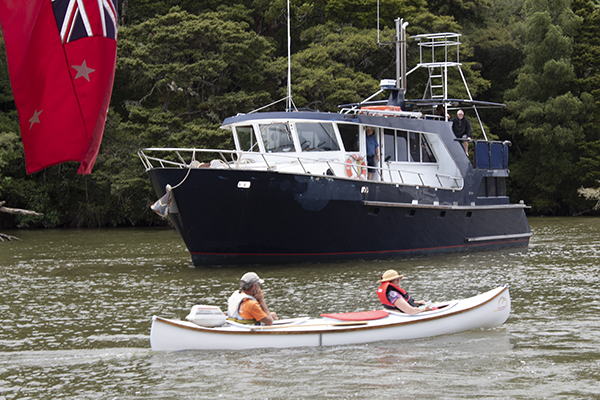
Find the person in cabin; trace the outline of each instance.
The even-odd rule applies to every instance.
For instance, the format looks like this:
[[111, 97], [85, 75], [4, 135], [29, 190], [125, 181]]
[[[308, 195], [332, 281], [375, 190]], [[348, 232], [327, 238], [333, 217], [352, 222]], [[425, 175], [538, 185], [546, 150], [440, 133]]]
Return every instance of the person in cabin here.
[[380, 278], [379, 282], [381, 284], [377, 291], [378, 297], [384, 308], [398, 310], [404, 313], [411, 315], [433, 310], [432, 306], [428, 305], [425, 307], [418, 307], [427, 303], [424, 300], [414, 301], [406, 291], [399, 286], [403, 275], [399, 275], [396, 270], [387, 270]]
[[468, 157], [468, 142], [472, 141], [472, 132], [470, 123], [468, 119], [464, 115], [464, 110], [458, 110], [456, 117], [451, 119], [453, 132], [457, 138], [468, 139], [462, 142], [466, 154]]
[[[379, 145], [375, 137], [373, 127], [366, 127], [366, 139], [367, 159], [367, 163], [368, 167], [373, 167], [377, 167], [380, 160], [379, 151]], [[371, 168], [368, 168], [368, 180], [372, 180], [373, 173]]]
[[436, 107], [435, 114], [435, 115], [439, 117], [440, 119], [444, 119], [444, 117], [446, 114], [444, 105], [440, 104]]
[[272, 325], [274, 320], [278, 319], [277, 314], [269, 310], [264, 299], [264, 293], [259, 285], [265, 282], [254, 272], [248, 272], [242, 276], [240, 283], [240, 290], [236, 290], [230, 297], [228, 301], [228, 319], [239, 323], [248, 324], [255, 324]]

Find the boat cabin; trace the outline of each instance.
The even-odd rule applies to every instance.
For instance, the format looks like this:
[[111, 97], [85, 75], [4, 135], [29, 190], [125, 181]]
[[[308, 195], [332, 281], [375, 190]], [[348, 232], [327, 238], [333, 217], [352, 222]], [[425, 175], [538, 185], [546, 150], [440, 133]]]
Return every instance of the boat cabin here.
[[[270, 113], [259, 116], [244, 115], [228, 118], [221, 127], [232, 130], [237, 153], [235, 168], [254, 169], [315, 175], [323, 175], [346, 179], [367, 179], [366, 149], [366, 129], [371, 126], [379, 144], [380, 162], [372, 169], [374, 181], [458, 190], [462, 188], [463, 180], [458, 167], [439, 134], [400, 127], [400, 123], [393, 124], [386, 118], [355, 114], [350, 117], [339, 114], [301, 112], [292, 114], [298, 118], [290, 119], [290, 113]], [[384, 119], [388, 126], [376, 119]]]

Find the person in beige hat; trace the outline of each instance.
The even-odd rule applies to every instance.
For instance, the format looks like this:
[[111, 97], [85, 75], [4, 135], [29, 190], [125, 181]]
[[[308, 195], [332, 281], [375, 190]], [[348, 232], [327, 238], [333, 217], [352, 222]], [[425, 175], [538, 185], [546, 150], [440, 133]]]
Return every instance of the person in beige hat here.
[[379, 282], [381, 284], [377, 291], [378, 298], [384, 307], [390, 309], [396, 309], [407, 314], [417, 314], [426, 311], [430, 311], [433, 309], [430, 304], [425, 307], [418, 307], [426, 304], [425, 300], [414, 301], [406, 291], [400, 287], [400, 281], [403, 277], [403, 275], [399, 275], [396, 270], [387, 270], [380, 278]]
[[255, 324], [272, 325], [274, 320], [278, 319], [276, 313], [269, 310], [264, 299], [264, 293], [259, 285], [265, 282], [254, 272], [248, 272], [241, 277], [240, 282], [240, 290], [236, 290], [230, 297], [228, 301], [228, 319], [239, 323], [250, 324]]

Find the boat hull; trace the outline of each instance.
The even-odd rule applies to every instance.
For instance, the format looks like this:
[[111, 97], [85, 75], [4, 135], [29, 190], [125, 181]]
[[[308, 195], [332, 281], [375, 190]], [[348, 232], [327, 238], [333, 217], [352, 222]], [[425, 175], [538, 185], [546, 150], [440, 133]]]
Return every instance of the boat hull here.
[[508, 286], [501, 286], [485, 293], [466, 299], [453, 301], [441, 304], [447, 306], [439, 310], [418, 314], [413, 316], [393, 312], [385, 318], [371, 321], [343, 322], [328, 318], [304, 320], [301, 324], [287, 326], [283, 325], [272, 327], [247, 327], [229, 326], [214, 328], [205, 328], [186, 321], [176, 321], [153, 316], [151, 332], [151, 348], [156, 351], [204, 350], [237, 350], [259, 348], [282, 348], [316, 346], [330, 346], [366, 343], [378, 341], [404, 340], [456, 333], [479, 328], [489, 328], [503, 324], [510, 316], [511, 304]]
[[156, 168], [148, 171], [157, 194], [162, 197], [167, 184], [183, 183], [173, 190], [174, 208], [169, 217], [187, 245], [195, 266], [250, 264], [276, 264], [404, 257], [417, 255], [528, 246], [530, 231], [523, 205], [508, 204], [508, 199], [498, 199], [499, 204], [479, 206], [456, 206], [467, 203], [462, 193], [378, 182], [264, 171]]

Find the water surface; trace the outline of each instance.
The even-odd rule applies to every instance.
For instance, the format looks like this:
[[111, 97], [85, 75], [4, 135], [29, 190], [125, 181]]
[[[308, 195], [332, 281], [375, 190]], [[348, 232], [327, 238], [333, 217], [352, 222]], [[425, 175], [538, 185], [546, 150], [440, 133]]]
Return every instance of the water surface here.
[[415, 297], [435, 300], [468, 297], [507, 282], [510, 286], [513, 308], [509, 320], [501, 327], [433, 338], [333, 347], [243, 351], [196, 351], [164, 353], [150, 351], [149, 334], [152, 315], [183, 319], [192, 305], [199, 301], [226, 309], [226, 301], [247, 268], [194, 269], [185, 246], [175, 231], [168, 229], [130, 229], [3, 231], [23, 240], [0, 243], [0, 399], [123, 399], [272, 398], [406, 398], [410, 399], [483, 398], [600, 398], [600, 302], [599, 298], [600, 218], [531, 218], [533, 237], [528, 249], [433, 256], [391, 261], [252, 267], [266, 281], [263, 286], [269, 306], [282, 317], [317, 316], [323, 312], [348, 312], [379, 308], [376, 294], [378, 275], [392, 267], [406, 276], [402, 285]]

